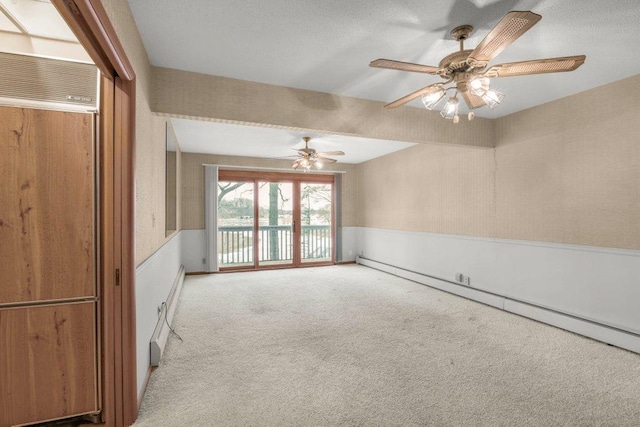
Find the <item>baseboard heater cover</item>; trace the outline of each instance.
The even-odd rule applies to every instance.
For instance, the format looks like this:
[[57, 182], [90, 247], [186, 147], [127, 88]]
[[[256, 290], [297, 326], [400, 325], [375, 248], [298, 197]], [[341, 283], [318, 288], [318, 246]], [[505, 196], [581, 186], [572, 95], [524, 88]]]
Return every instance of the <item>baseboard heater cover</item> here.
[[150, 364], [155, 367], [159, 366], [168, 338], [170, 331], [169, 325], [171, 325], [184, 281], [185, 275], [185, 267], [181, 266], [170, 292], [166, 302], [161, 309], [157, 324], [150, 342]]
[[450, 282], [424, 274], [407, 270], [381, 262], [358, 256], [356, 263], [422, 284], [440, 290], [488, 305], [515, 314], [538, 321], [637, 353], [640, 353], [640, 336], [636, 334], [588, 320], [524, 302], [482, 290]]

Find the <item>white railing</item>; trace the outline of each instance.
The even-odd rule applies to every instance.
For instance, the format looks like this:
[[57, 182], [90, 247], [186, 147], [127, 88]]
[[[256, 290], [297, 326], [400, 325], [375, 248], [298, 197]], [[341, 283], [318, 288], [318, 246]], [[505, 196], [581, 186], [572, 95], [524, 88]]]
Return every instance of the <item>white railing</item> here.
[[[220, 265], [225, 266], [254, 263], [253, 236], [253, 226], [223, 226], [218, 228], [218, 254]], [[259, 242], [258, 253], [260, 262], [271, 262], [293, 260], [293, 236], [292, 227], [288, 225], [268, 226], [259, 226]], [[302, 225], [301, 247], [303, 260], [331, 259], [331, 227], [327, 225]]]

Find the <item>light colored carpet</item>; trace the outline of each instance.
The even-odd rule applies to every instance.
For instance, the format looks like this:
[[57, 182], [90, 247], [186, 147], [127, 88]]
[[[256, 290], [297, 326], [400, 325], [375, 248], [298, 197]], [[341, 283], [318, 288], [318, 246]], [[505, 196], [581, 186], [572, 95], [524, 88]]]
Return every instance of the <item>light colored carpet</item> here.
[[196, 426], [377, 425], [381, 426], [440, 425], [640, 425], [640, 355], [617, 348], [361, 266], [342, 266], [187, 277], [174, 324], [184, 343], [171, 336], [161, 366], [152, 374], [136, 426]]

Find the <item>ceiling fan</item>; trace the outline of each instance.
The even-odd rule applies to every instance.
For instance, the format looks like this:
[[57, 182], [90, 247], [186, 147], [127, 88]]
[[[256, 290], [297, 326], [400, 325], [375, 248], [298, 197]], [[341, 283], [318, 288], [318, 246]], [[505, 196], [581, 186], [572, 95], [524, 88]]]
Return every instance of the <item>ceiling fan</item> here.
[[321, 169], [325, 163], [334, 163], [338, 160], [325, 156], [340, 156], [346, 153], [339, 151], [317, 152], [314, 148], [309, 148], [308, 144], [311, 138], [306, 136], [302, 138], [305, 143], [305, 147], [300, 149], [293, 148], [297, 151], [296, 160], [293, 161], [292, 166], [295, 169], [301, 168], [308, 172], [312, 167], [316, 169]]
[[[385, 59], [376, 59], [369, 64], [372, 67], [437, 75], [446, 80], [442, 83], [431, 84], [383, 106], [387, 108], [395, 108], [405, 104], [421, 96], [425, 107], [430, 110], [435, 108], [450, 90], [456, 90], [441, 110], [442, 117], [452, 120], [454, 124], [459, 122], [458, 110], [459, 104], [457, 94], [461, 95], [470, 110], [485, 106], [492, 109], [498, 106], [505, 95], [490, 88], [490, 78], [573, 71], [584, 63], [586, 56], [582, 55], [533, 60], [500, 64], [487, 67], [488, 63], [540, 20], [541, 16], [530, 11], [513, 11], [506, 14], [474, 50], [464, 48], [464, 42], [474, 29], [471, 25], [458, 26], [451, 31], [452, 37], [460, 43], [460, 49], [442, 59], [437, 67]], [[471, 121], [475, 115], [472, 110], [467, 116]]]

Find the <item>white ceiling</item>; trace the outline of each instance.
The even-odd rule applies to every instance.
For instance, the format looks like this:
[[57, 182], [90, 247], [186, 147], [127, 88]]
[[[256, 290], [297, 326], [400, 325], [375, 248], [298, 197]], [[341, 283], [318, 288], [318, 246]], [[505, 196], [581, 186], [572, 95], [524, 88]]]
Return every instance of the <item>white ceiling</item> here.
[[211, 153], [224, 155], [269, 158], [275, 158], [295, 155], [294, 148], [304, 148], [302, 137], [307, 136], [312, 137], [308, 145], [320, 152], [331, 151], [345, 151], [345, 156], [327, 156], [337, 159], [339, 163], [358, 163], [416, 145], [412, 143], [342, 136], [338, 135], [326, 135], [298, 132], [275, 128], [269, 128], [172, 118], [171, 121], [182, 152]]
[[0, 0], [0, 30], [9, 32], [22, 33], [38, 37], [43, 37], [68, 41], [77, 42], [76, 38], [63, 19], [52, 4], [47, 0]]
[[88, 63], [92, 63], [90, 58], [66, 23], [49, 0], [0, 0], [0, 52], [40, 56], [65, 60], [79, 61]]
[[[470, 24], [476, 28], [465, 47], [472, 49], [509, 10], [530, 10], [542, 15], [542, 20], [495, 59], [491, 64], [543, 58], [586, 54], [586, 63], [574, 72], [494, 79], [492, 86], [507, 96], [496, 110], [476, 109], [477, 116], [496, 118], [640, 73], [637, 36], [640, 19], [640, 0], [584, 0], [580, 1], [540, 0], [294, 0], [245, 1], [209, 0], [128, 0], [152, 63], [159, 66], [380, 101], [389, 102], [439, 80], [436, 76], [370, 68], [368, 63], [375, 58], [386, 58], [437, 66], [442, 57], [458, 49], [458, 43], [450, 38], [449, 31], [457, 25]], [[417, 99], [408, 105], [421, 106]], [[180, 138], [181, 144], [189, 143]]]

